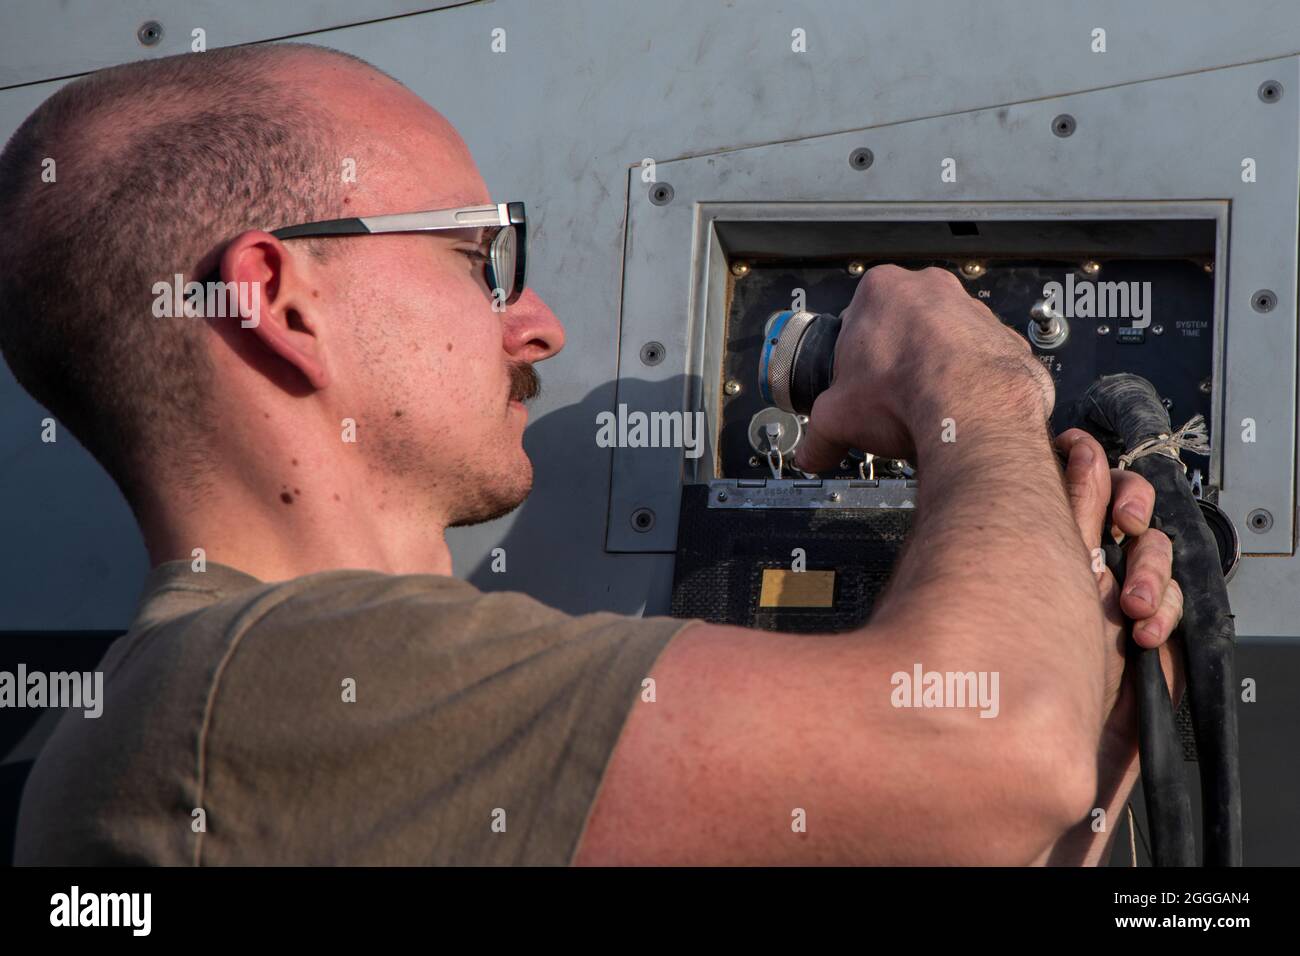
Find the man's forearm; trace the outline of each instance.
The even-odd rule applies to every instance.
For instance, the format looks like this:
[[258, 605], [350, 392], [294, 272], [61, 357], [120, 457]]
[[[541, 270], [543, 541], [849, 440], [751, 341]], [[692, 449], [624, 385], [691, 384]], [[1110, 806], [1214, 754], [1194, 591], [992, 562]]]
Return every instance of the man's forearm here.
[[[1104, 659], [1101, 637], [1103, 622], [1095, 584], [1044, 424], [1036, 411], [1004, 406], [979, 413], [944, 415], [936, 408], [932, 429], [915, 428], [920, 481], [917, 519], [911, 542], [871, 623], [912, 640], [943, 669], [999, 671], [1002, 716], [1034, 720], [1048, 708], [1059, 720], [1044, 732], [1063, 728], [1074, 760], [1090, 740], [1094, 755], [1104, 716]], [[944, 435], [943, 418], [952, 417], [951, 426]]]
[[1135, 750], [1131, 762], [1109, 793], [1098, 793], [1098, 809], [1105, 815], [1099, 817], [1092, 813], [1069, 831], [1038, 861], [1048, 866], [1102, 866], [1107, 864], [1111, 854], [1115, 837], [1121, 827], [1127, 825], [1125, 810], [1141, 773]]

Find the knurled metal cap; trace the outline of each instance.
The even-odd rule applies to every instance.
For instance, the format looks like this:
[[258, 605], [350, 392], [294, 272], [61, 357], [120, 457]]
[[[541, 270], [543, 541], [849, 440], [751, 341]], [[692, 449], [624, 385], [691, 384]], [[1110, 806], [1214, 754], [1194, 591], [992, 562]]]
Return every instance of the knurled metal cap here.
[[790, 391], [791, 380], [799, 345], [807, 328], [817, 316], [809, 311], [797, 311], [787, 320], [780, 332], [776, 344], [772, 345], [768, 363], [768, 386], [775, 405], [785, 411], [794, 413]]

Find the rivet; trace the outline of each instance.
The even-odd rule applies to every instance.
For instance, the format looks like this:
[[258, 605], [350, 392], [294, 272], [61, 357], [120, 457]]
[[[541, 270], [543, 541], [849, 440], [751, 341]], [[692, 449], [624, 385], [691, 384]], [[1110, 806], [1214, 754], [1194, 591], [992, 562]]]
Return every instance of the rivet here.
[[1273, 518], [1270, 512], [1262, 508], [1258, 508], [1251, 511], [1247, 517], [1247, 523], [1251, 530], [1257, 533], [1264, 533], [1271, 529], [1273, 522]]
[[674, 191], [672, 186], [667, 183], [655, 183], [649, 191], [649, 196], [650, 200], [653, 204], [661, 206], [666, 205], [671, 202], [674, 196]]
[[848, 161], [851, 168], [860, 171], [868, 169], [874, 163], [874, 156], [871, 150], [864, 147], [853, 150], [850, 154]]
[[654, 366], [662, 362], [665, 354], [665, 349], [663, 345], [656, 341], [651, 341], [643, 345], [640, 351], [640, 359], [643, 364], [649, 366]]
[[137, 31], [137, 39], [142, 45], [149, 46], [157, 45], [161, 41], [163, 34], [163, 27], [157, 20], [149, 20], [140, 25]]

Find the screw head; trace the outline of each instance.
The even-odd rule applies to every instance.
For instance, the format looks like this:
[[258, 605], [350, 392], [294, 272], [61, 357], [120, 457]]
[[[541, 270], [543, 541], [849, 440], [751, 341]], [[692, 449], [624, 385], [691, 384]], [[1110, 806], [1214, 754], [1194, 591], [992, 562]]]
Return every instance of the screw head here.
[[1095, 275], [1100, 272], [1101, 264], [1094, 260], [1089, 260], [1082, 263], [1080, 267], [1081, 271], [1087, 275]]
[[640, 351], [640, 359], [643, 364], [649, 366], [654, 366], [660, 364], [665, 357], [666, 351], [663, 345], [656, 341], [651, 341], [643, 345]]
[[858, 261], [848, 262], [847, 269], [848, 274], [856, 277], [863, 275], [866, 270], [864, 264]]
[[163, 27], [157, 20], [149, 20], [140, 25], [137, 31], [137, 39], [142, 45], [149, 46], [157, 45], [161, 41], [163, 34]]
[[1157, 336], [1162, 335], [1164, 331], [1164, 327], [1160, 324], [1157, 324], [1151, 327], [1152, 334]]
[[653, 528], [655, 523], [655, 513], [650, 508], [639, 508], [632, 512], [630, 519], [633, 529], [638, 532], [643, 533], [647, 532]]
[[1272, 311], [1277, 303], [1277, 297], [1271, 290], [1263, 289], [1254, 293], [1251, 300], [1251, 305], [1254, 310], [1260, 313], [1266, 313]]
[[828, 499], [832, 501], [839, 501], [841, 497], [840, 493], [837, 491], [833, 491], [828, 494]]
[[1214, 264], [1213, 260], [1209, 260], [1203, 264], [1203, 268], [1206, 273], [1213, 273], [1214, 269]]
[[1264, 533], [1271, 529], [1273, 522], [1273, 518], [1270, 512], [1262, 508], [1258, 508], [1251, 511], [1247, 517], [1247, 525], [1253, 532], [1260, 533]]
[[731, 264], [730, 269], [731, 274], [736, 277], [743, 277], [750, 273], [750, 267], [748, 263], [741, 261], [736, 261]]
[[1105, 324], [1101, 324], [1097, 326], [1096, 331], [1098, 335], [1104, 336], [1109, 334], [1111, 330], [1109, 326]]
[[1074, 132], [1076, 128], [1076, 122], [1073, 116], [1069, 114], [1060, 114], [1052, 120], [1052, 132], [1057, 136], [1063, 138], [1071, 136]]
[[[721, 502], [728, 500], [728, 493], [724, 490], [719, 490], [716, 495], [716, 499]], [[757, 460], [752, 458], [751, 458], [751, 463]]]
[[874, 156], [871, 150], [863, 147], [852, 150], [850, 154], [848, 160], [850, 167], [859, 171], [863, 171], [869, 168], [874, 162]]
[[1207, 378], [1201, 381], [1198, 386], [1199, 390], [1202, 394], [1210, 394], [1212, 390], [1212, 380]]
[[649, 196], [650, 200], [653, 204], [661, 206], [669, 204], [674, 197], [674, 191], [672, 186], [665, 182], [660, 182], [652, 185], [649, 191]]
[[735, 396], [741, 392], [741, 386], [739, 382], [734, 380], [729, 380], [724, 385], [724, 393], [730, 396]]
[[985, 274], [986, 268], [983, 263], [972, 260], [962, 263], [960, 269], [961, 273], [967, 278], [979, 278]]
[[1261, 84], [1258, 89], [1257, 93], [1260, 100], [1266, 103], [1272, 104], [1280, 100], [1283, 93], [1283, 88], [1281, 83], [1275, 80], [1268, 80]]

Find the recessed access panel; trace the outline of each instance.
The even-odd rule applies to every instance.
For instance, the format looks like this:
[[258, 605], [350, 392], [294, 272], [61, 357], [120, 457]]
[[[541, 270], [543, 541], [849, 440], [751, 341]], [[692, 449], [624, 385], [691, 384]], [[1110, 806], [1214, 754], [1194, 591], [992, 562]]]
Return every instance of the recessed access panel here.
[[[768, 317], [776, 310], [797, 309], [838, 314], [849, 302], [862, 273], [885, 261], [912, 269], [934, 267], [950, 271], [1009, 327], [1026, 338], [1057, 384], [1055, 431], [1066, 429], [1072, 406], [1098, 376], [1123, 371], [1138, 373], [1154, 382], [1176, 427], [1200, 414], [1214, 441], [1214, 386], [1218, 351], [1215, 278], [1216, 236], [1227, 209], [1207, 203], [1201, 219], [1015, 220], [917, 220], [847, 223], [794, 223], [714, 220], [715, 233], [727, 256], [727, 310], [719, 355], [704, 354], [704, 367], [721, 366], [715, 456], [702, 464], [701, 472], [712, 478], [767, 478], [775, 475], [758, 422], [781, 421], [787, 453], [798, 446], [800, 422], [765, 403], [756, 387], [760, 350]], [[1208, 487], [1217, 487], [1220, 460], [1214, 455], [1190, 462]], [[911, 477], [910, 471], [893, 462], [873, 462], [871, 476]], [[863, 470], [858, 459], [846, 459], [831, 477], [858, 477]]]

